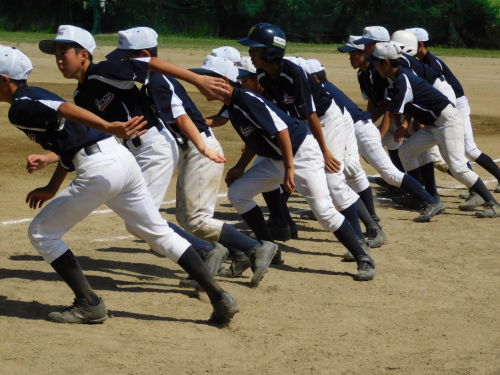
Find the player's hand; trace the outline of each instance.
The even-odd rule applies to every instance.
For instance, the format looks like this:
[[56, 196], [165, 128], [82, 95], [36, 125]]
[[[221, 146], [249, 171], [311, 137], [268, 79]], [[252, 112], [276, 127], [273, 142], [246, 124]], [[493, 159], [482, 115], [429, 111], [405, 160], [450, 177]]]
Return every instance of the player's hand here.
[[195, 85], [201, 93], [209, 100], [222, 100], [224, 99], [223, 95], [230, 93], [227, 88], [228, 87], [224, 79], [207, 76], [199, 76], [198, 84]]
[[294, 167], [290, 167], [285, 169], [285, 174], [283, 183], [284, 187], [284, 188], [288, 193], [293, 194], [295, 188], [294, 177]]
[[34, 209], [42, 207], [43, 203], [51, 199], [55, 196], [57, 192], [52, 191], [49, 187], [45, 186], [47, 187], [38, 188], [32, 191], [27, 195], [26, 199], [26, 203], [29, 203], [30, 208]]
[[325, 161], [325, 166], [329, 173], [336, 173], [340, 172], [341, 168], [341, 162], [338, 161], [329, 150], [325, 150], [327, 151], [323, 152], [323, 156]]
[[225, 181], [227, 185], [228, 189], [240, 176], [244, 174], [245, 169], [237, 166], [235, 166], [229, 170], [226, 176]]
[[208, 158], [216, 163], [224, 163], [228, 160], [225, 158], [216, 151], [207, 147], [202, 148], [204, 149], [199, 152], [204, 156]]
[[139, 116], [133, 118], [126, 122], [120, 122], [118, 121], [112, 122], [107, 130], [108, 133], [115, 136], [126, 139], [130, 139], [134, 133], [135, 134], [134, 138], [139, 137], [144, 134], [149, 130], [147, 129], [141, 130], [147, 123], [147, 121], [142, 121], [145, 116]]
[[27, 164], [26, 168], [28, 172], [28, 173], [32, 174], [34, 171], [42, 169], [48, 165], [49, 164], [46, 155], [40, 154], [32, 154], [27, 157]]
[[403, 125], [402, 126], [397, 129], [397, 130], [394, 134], [394, 141], [400, 143], [407, 134], [408, 132], [408, 127]]

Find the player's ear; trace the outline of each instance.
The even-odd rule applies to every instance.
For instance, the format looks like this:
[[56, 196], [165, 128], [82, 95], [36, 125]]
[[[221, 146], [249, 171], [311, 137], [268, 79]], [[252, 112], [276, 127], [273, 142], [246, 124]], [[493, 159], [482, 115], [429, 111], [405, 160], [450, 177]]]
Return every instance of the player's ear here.
[[151, 57], [151, 53], [150, 55], [149, 51], [145, 50], [141, 50], [141, 51], [138, 57], [141, 58], [146, 58]]

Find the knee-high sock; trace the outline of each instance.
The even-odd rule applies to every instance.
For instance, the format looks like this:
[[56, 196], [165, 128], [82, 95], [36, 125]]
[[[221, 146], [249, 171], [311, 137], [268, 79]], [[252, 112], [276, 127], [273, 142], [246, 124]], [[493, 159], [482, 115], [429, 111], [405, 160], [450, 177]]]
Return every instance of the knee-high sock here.
[[258, 239], [262, 241], [268, 241], [273, 242], [271, 234], [264, 219], [263, 214], [259, 206], [257, 206], [249, 211], [241, 215], [247, 224], [251, 229]]
[[491, 174], [500, 182], [500, 169], [496, 163], [487, 155], [483, 153], [481, 153], [479, 157], [476, 159], [476, 163], [482, 167]]
[[181, 228], [175, 224], [168, 222], [168, 224], [174, 231], [176, 233], [183, 238], [190, 242], [197, 253], [201, 251], [205, 252], [209, 252], [215, 248], [214, 243], [205, 241], [189, 233]]
[[473, 190], [477, 192], [485, 201], [492, 201], [498, 204], [498, 203], [491, 193], [487, 188], [484, 183], [479, 177], [475, 184], [471, 187], [471, 190]]
[[434, 166], [433, 162], [431, 162], [427, 164], [420, 167], [421, 174], [424, 182], [425, 188], [425, 189], [430, 195], [434, 197], [438, 197], [439, 195], [436, 184], [435, 177]]
[[398, 154], [398, 150], [388, 150], [388, 152], [389, 156], [395, 167], [401, 171], [401, 172], [405, 173], [405, 171], [401, 161]]
[[212, 303], [216, 303], [220, 300], [223, 290], [217, 283], [211, 274], [209, 270], [195, 250], [190, 246], [179, 259], [178, 262], [179, 266], [183, 269], [204, 289]]
[[409, 174], [405, 174], [402, 181], [401, 188], [416, 198], [421, 202], [426, 202], [430, 204], [437, 203], [437, 200], [426, 191], [419, 182], [418, 182]]
[[368, 188], [358, 193], [359, 196], [365, 205], [368, 211], [373, 218], [378, 218], [375, 208], [373, 196], [371, 187], [368, 187]]
[[363, 239], [364, 241], [364, 237], [359, 223], [359, 219], [358, 212], [356, 208], [356, 204], [352, 205], [346, 209], [340, 212], [350, 224], [359, 239]]
[[286, 227], [289, 224], [287, 224], [282, 203], [281, 194], [281, 188], [279, 187], [273, 191], [261, 193], [269, 209], [270, 215], [271, 220], [277, 227], [282, 228]]
[[360, 220], [362, 221], [366, 228], [370, 227], [377, 226], [376, 222], [373, 219], [373, 218], [368, 211], [366, 207], [361, 199], [358, 199], [355, 203], [358, 215]]
[[73, 291], [77, 299], [85, 299], [92, 306], [96, 306], [100, 303], [99, 297], [89, 284], [85, 276], [77, 259], [69, 249], [50, 264], [53, 268], [61, 277]]
[[356, 260], [358, 256], [362, 255], [363, 256], [367, 255], [361, 246], [353, 229], [347, 220], [344, 220], [341, 226], [338, 230], [334, 232], [335, 237], [342, 243], [347, 250], [349, 250]]
[[261, 244], [260, 242], [249, 237], [240, 232], [235, 228], [228, 224], [224, 223], [219, 237], [219, 243], [226, 247], [230, 248], [234, 248], [243, 252], [249, 252], [252, 248], [260, 246]]

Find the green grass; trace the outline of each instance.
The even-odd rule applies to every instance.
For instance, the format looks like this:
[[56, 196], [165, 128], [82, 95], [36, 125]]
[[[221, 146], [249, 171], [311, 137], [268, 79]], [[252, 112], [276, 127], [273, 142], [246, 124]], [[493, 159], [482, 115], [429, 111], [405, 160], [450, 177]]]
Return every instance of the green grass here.
[[[159, 36], [159, 48], [165, 48], [191, 50], [209, 50], [222, 45], [229, 45], [234, 47], [242, 52], [246, 52], [247, 48], [239, 44], [234, 40], [230, 39], [208, 38], [192, 38], [172, 36]], [[429, 49], [434, 53], [440, 56], [490, 57], [491, 58], [500, 58], [500, 50], [490, 50], [459, 48], [451, 48], [439, 46], [433, 46]], [[5, 42], [12, 43], [18, 45], [21, 43], [37, 43], [43, 39], [51, 39], [55, 37], [54, 33], [32, 32], [13, 32], [0, 30], [0, 43]], [[338, 44], [324, 44], [296, 43], [290, 42], [287, 46], [287, 54], [292, 55], [298, 55], [304, 53], [337, 53]], [[102, 34], [95, 36], [97, 46], [115, 46], [117, 41], [117, 34]]]

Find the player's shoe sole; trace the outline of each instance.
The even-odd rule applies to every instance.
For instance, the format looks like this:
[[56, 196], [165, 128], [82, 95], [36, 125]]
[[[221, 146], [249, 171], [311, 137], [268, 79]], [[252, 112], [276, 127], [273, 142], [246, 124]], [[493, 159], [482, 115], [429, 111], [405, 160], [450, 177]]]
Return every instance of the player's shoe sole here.
[[100, 303], [96, 306], [90, 306], [85, 299], [75, 299], [72, 305], [63, 311], [61, 312], [53, 312], [48, 315], [47, 320], [57, 323], [82, 324], [98, 324], [103, 322], [108, 318], [107, 313], [107, 309], [102, 298], [100, 298]]

